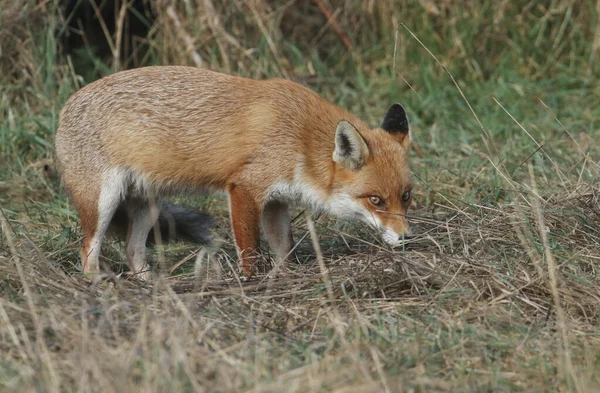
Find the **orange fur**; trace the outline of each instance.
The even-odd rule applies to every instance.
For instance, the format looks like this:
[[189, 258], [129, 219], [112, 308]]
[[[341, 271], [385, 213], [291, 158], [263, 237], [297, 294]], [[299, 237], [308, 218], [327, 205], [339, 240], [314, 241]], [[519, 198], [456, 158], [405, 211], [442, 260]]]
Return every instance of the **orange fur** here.
[[[269, 201], [281, 199], [284, 206], [296, 198], [344, 217], [343, 206], [350, 206], [367, 220], [401, 235], [410, 233], [405, 215], [409, 202], [401, 201], [402, 194], [412, 188], [410, 171], [407, 160], [408, 130], [389, 132], [380, 128], [372, 129], [356, 116], [326, 101], [310, 90], [296, 83], [280, 79], [257, 81], [189, 67], [147, 67], [117, 73], [86, 86], [72, 96], [61, 112], [56, 139], [56, 155], [57, 167], [80, 215], [86, 240], [95, 235], [99, 215], [110, 214], [115, 199], [119, 203], [131, 197], [144, 198], [189, 190], [219, 189], [228, 191], [233, 232], [245, 275], [253, 274], [253, 259], [256, 254], [263, 208]], [[341, 120], [346, 120], [362, 138], [368, 148], [355, 168], [347, 167], [331, 159], [336, 146], [336, 130]], [[272, 227], [268, 232], [273, 244], [290, 238], [282, 208], [278, 207], [262, 224]], [[369, 201], [372, 194], [386, 199], [386, 207], [376, 207]], [[279, 248], [280, 257], [290, 250], [286, 240], [285, 245]], [[350, 146], [344, 153], [355, 152]], [[123, 190], [109, 191], [122, 186]], [[280, 229], [287, 233], [278, 235]]]

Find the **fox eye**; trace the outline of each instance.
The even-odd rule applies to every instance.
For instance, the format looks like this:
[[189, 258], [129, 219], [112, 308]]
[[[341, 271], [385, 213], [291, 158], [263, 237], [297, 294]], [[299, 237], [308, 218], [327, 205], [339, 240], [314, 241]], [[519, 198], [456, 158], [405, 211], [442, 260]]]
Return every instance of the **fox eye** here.
[[370, 196], [369, 199], [370, 203], [378, 207], [381, 207], [385, 205], [385, 202], [381, 197], [377, 196]]
[[407, 191], [402, 194], [402, 201], [404, 202], [408, 202], [411, 198], [411, 191]]

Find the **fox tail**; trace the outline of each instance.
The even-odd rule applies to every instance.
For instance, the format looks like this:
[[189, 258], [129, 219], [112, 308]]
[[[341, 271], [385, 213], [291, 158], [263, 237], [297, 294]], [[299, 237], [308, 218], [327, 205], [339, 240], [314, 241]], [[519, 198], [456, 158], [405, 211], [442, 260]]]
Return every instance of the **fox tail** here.
[[[212, 216], [194, 209], [164, 203], [160, 205], [160, 210], [158, 219], [158, 227], [160, 231], [160, 239], [164, 242], [169, 242], [177, 240], [182, 240], [197, 244], [208, 244], [212, 243], [211, 230], [215, 220]], [[112, 219], [110, 227], [112, 233], [125, 238], [127, 232], [129, 217], [125, 208], [122, 206], [117, 209]], [[154, 232], [157, 227], [157, 225], [149, 232], [146, 244], [150, 245], [154, 244], [156, 237]]]

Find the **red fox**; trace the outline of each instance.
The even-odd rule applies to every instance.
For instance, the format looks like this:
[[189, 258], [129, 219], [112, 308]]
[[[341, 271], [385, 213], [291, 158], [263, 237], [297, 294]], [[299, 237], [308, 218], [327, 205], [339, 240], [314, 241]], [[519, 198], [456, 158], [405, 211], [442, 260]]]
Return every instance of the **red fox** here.
[[[362, 120], [299, 84], [283, 79], [253, 80], [191, 67], [177, 66], [154, 66], [119, 72], [87, 85], [70, 97], [60, 114], [55, 143], [55, 162], [63, 183], [79, 214], [84, 237], [81, 255], [83, 272], [98, 272], [101, 242], [116, 212], [125, 210], [127, 217], [126, 256], [130, 270], [144, 278], [148, 275], [145, 253], [146, 240], [157, 219], [172, 217], [176, 226], [185, 215], [182, 210], [169, 215], [169, 206], [152, 205], [163, 197], [177, 193], [219, 190], [228, 192], [231, 224], [243, 275], [254, 275], [261, 224], [269, 246], [279, 261], [284, 261], [294, 248], [289, 205], [298, 203], [342, 218], [360, 220], [380, 230], [386, 242], [394, 246], [411, 233], [406, 213], [411, 202], [412, 180], [408, 161], [409, 125], [404, 108], [399, 104], [391, 105], [380, 127], [372, 129]], [[206, 241], [207, 216], [197, 215], [197, 227], [189, 219], [187, 229], [199, 231], [191, 237]]]

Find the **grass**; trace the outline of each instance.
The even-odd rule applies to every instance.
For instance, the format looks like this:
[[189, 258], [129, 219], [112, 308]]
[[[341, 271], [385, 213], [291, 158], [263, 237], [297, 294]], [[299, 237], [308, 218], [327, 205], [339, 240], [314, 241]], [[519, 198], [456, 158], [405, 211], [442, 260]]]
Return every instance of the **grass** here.
[[[101, 282], [89, 282], [78, 270], [81, 235], [73, 208], [55, 178], [44, 176], [44, 164], [51, 164], [53, 135], [62, 103], [80, 86], [113, 70], [116, 59], [88, 46], [67, 58], [61, 51], [64, 18], [53, 3], [13, 0], [0, 7], [0, 136], [0, 391], [296, 392], [555, 391], [591, 392], [600, 390], [600, 200], [599, 175], [600, 69], [598, 56], [599, 4], [592, 2], [462, 2], [458, 5], [425, 1], [323, 1], [350, 39], [351, 50], [324, 18], [316, 2], [184, 2], [179, 8], [154, 1], [155, 21], [140, 9], [125, 16], [145, 20], [152, 28], [128, 56], [118, 56], [120, 68], [149, 64], [195, 64], [256, 78], [284, 75], [305, 83], [331, 101], [350, 109], [376, 126], [390, 104], [399, 100], [407, 107], [415, 139], [411, 155], [416, 181], [412, 222], [418, 236], [401, 249], [390, 250], [369, 228], [314, 216], [323, 264], [319, 263], [305, 216], [300, 214], [294, 225], [299, 264], [243, 283], [237, 276], [225, 201], [221, 196], [185, 201], [202, 207], [217, 216], [215, 247], [203, 251], [186, 244], [166, 245], [167, 275], [147, 285], [122, 276], [124, 258], [121, 241], [107, 242], [102, 255], [116, 276]], [[168, 16], [174, 12], [181, 24], [177, 25]], [[149, 255], [157, 268], [156, 251]]]

